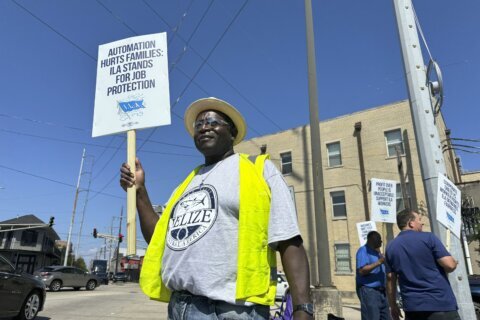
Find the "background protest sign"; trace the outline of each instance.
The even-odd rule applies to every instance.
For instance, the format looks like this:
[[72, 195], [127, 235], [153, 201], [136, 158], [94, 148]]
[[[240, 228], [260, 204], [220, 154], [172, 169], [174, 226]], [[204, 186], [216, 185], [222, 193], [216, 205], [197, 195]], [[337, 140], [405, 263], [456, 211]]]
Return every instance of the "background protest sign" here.
[[371, 220], [381, 222], [396, 223], [396, 181], [384, 180], [372, 178], [371, 181]]
[[170, 124], [170, 106], [166, 33], [159, 33], [128, 38], [99, 46], [97, 69], [97, 78], [93, 124], [92, 137]]
[[366, 245], [365, 244], [367, 240], [367, 236], [370, 231], [376, 231], [376, 225], [374, 221], [367, 221], [363, 222], [360, 222], [356, 224], [359, 238], [360, 246]]
[[455, 235], [460, 239], [461, 225], [461, 192], [447, 177], [440, 173], [438, 175], [437, 202], [436, 212], [437, 214], [437, 220], [450, 230]]

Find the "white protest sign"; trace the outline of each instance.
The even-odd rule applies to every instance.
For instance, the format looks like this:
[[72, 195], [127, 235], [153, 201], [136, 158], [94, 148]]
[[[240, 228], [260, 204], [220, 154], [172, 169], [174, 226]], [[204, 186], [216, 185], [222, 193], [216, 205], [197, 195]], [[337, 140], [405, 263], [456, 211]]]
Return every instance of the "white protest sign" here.
[[97, 69], [97, 78], [92, 136], [95, 137], [138, 129], [153, 127], [170, 124], [170, 105], [166, 32], [124, 39], [99, 46]]
[[455, 235], [460, 239], [461, 221], [461, 192], [447, 177], [440, 173], [439, 172], [438, 178], [437, 201], [436, 214], [437, 212], [437, 220], [450, 230]]
[[367, 221], [363, 222], [360, 222], [356, 224], [359, 238], [360, 246], [366, 245], [365, 244], [367, 240], [367, 236], [370, 231], [377, 231], [375, 222], [373, 221]]
[[372, 178], [371, 181], [371, 201], [372, 205], [371, 214], [371, 221], [392, 223], [396, 223], [396, 181], [384, 180]]

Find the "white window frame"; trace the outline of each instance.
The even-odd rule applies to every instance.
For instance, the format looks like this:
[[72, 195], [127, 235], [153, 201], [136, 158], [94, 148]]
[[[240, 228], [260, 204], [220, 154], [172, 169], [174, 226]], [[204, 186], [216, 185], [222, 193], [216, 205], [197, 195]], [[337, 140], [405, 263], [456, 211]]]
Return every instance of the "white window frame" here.
[[[288, 175], [292, 173], [293, 171], [293, 163], [292, 152], [290, 151], [280, 152], [281, 171], [283, 175]], [[284, 158], [281, 156], [285, 155], [289, 155], [288, 154], [290, 155], [290, 162], [284, 162]], [[290, 167], [290, 171], [288, 172], [284, 172], [284, 168], [288, 168], [288, 164]]]
[[[394, 157], [396, 156], [396, 152], [395, 152], [392, 154], [390, 154], [390, 150], [389, 148], [390, 146], [399, 145], [401, 146], [401, 155], [405, 155], [405, 148], [402, 134], [402, 130], [400, 128], [396, 128], [398, 129], [395, 129], [384, 131], [384, 134], [387, 152], [387, 156], [390, 157]], [[390, 141], [389, 143], [389, 140], [387, 136], [390, 133], [396, 132], [397, 130], [400, 134], [400, 142], [396, 141]]]
[[[331, 191], [330, 193], [330, 197], [332, 205], [332, 215], [333, 219], [346, 219], [347, 217], [348, 212], [347, 214], [346, 198], [345, 191], [343, 190], [337, 190], [335, 191]], [[342, 205], [345, 207], [345, 215], [341, 216], [335, 216], [335, 206], [339, 206]], [[341, 203], [334, 203], [334, 198], [333, 194], [335, 194], [336, 193], [343, 193], [343, 196], [345, 200], [345, 202]]]
[[[334, 246], [335, 267], [335, 272], [341, 274], [350, 274], [352, 273], [352, 269], [351, 248], [350, 244], [347, 242], [344, 242], [340, 243], [335, 243]], [[349, 269], [347, 270], [339, 270], [339, 261], [341, 260], [345, 260], [346, 262], [347, 258], [345, 257], [339, 257], [338, 254], [338, 247], [340, 247], [341, 246], [345, 246], [348, 251], [348, 261]]]
[[[336, 141], [334, 142], [328, 143], [326, 144], [328, 159], [328, 166], [331, 167], [335, 167], [342, 166], [343, 162], [342, 161], [341, 141]], [[338, 156], [339, 158], [339, 164], [336, 164], [332, 165], [331, 161], [331, 157], [333, 156]], [[338, 152], [336, 153], [332, 153], [329, 148], [329, 146], [337, 145], [338, 143]]]

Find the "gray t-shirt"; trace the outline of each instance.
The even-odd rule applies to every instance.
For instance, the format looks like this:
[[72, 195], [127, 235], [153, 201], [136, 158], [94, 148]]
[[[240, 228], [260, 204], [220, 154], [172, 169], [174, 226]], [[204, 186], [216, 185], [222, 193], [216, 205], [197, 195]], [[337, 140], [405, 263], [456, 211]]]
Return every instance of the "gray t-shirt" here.
[[[171, 213], [161, 271], [163, 281], [169, 289], [178, 291], [184, 290], [216, 300], [221, 300], [234, 304], [245, 304], [241, 301], [235, 301], [235, 292], [237, 261], [239, 198], [239, 155], [235, 154], [213, 165], [201, 168], [173, 208]], [[300, 234], [294, 204], [289, 190], [281, 174], [270, 160], [266, 160], [264, 170], [264, 177], [271, 190], [272, 197], [268, 231], [268, 243], [275, 250], [279, 241], [290, 239]]]

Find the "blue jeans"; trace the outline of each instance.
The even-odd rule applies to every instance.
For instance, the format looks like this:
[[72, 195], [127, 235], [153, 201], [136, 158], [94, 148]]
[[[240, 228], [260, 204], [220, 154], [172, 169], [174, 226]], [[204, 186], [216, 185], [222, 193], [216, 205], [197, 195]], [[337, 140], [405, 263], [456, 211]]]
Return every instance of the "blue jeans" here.
[[390, 316], [388, 302], [384, 290], [375, 289], [365, 286], [361, 286], [359, 289], [359, 296], [361, 304], [361, 320], [390, 320]]
[[202, 296], [193, 295], [188, 292], [182, 291], [175, 291], [172, 294], [168, 307], [168, 319], [171, 320], [267, 320], [269, 317], [269, 306], [258, 305], [248, 306], [235, 305], [225, 302], [217, 300], [212, 300]]

